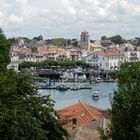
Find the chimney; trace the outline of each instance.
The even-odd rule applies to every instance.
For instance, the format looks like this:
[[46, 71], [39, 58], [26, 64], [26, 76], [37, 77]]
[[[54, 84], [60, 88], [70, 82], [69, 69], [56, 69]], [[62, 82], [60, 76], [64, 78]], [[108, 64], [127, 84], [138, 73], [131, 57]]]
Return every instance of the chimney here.
[[74, 118], [72, 120], [73, 129], [75, 129], [77, 125], [77, 120], [78, 119]]

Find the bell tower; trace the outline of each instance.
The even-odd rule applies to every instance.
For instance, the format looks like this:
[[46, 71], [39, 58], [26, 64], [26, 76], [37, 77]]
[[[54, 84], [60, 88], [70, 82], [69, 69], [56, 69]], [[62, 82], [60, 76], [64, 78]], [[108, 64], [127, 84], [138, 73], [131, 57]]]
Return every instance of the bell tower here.
[[81, 33], [80, 41], [80, 45], [81, 49], [84, 49], [88, 51], [90, 46], [90, 44], [89, 33], [85, 31]]

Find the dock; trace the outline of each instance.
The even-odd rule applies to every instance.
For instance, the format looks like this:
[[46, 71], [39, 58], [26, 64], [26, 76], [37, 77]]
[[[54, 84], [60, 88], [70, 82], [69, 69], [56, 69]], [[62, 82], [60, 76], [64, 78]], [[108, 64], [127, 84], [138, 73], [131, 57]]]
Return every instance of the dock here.
[[[53, 89], [54, 90], [58, 90], [58, 87], [56, 86], [49, 87], [41, 86], [36, 88], [38, 89], [49, 90]], [[70, 90], [81, 90], [88, 89], [92, 89], [92, 87], [88, 87], [84, 86], [86, 87], [73, 88], [75, 87], [69, 87]]]

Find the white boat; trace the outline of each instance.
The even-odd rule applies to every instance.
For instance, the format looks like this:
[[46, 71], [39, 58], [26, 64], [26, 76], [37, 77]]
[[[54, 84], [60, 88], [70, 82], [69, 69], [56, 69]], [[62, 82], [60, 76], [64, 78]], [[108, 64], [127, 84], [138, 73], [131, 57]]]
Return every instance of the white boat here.
[[100, 95], [98, 91], [94, 91], [92, 95], [92, 99], [94, 100], [98, 100], [100, 97]]
[[74, 79], [74, 77], [73, 73], [64, 72], [62, 76], [59, 77], [63, 79], [68, 79], [69, 80]]
[[78, 76], [78, 80], [81, 81], [86, 81], [87, 79], [85, 74], [83, 75]]
[[96, 83], [101, 83], [102, 81], [103, 80], [99, 77], [98, 76], [95, 80]]

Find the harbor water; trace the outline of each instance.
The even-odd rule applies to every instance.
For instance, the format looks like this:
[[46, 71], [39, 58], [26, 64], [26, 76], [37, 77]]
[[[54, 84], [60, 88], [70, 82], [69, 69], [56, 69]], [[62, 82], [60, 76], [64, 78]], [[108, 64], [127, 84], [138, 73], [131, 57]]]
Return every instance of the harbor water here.
[[[85, 103], [102, 109], [106, 109], [111, 108], [111, 106], [110, 101], [113, 96], [114, 90], [116, 89], [117, 85], [115, 82], [101, 82], [103, 83], [98, 83], [90, 85], [91, 87], [92, 85], [92, 89], [73, 90], [69, 90], [71, 89], [65, 91], [61, 91], [53, 89], [45, 90], [40, 90], [41, 96], [48, 95], [50, 95], [51, 99], [55, 101], [54, 108], [57, 109], [61, 109], [74, 104], [78, 103], [79, 101]], [[99, 100], [93, 100], [92, 97], [93, 91], [96, 91], [94, 90], [99, 91], [100, 95], [100, 96]], [[89, 83], [78, 83], [79, 86], [87, 85], [88, 87]], [[65, 83], [66, 85], [71, 86], [72, 86], [77, 83]], [[57, 83], [57, 85], [61, 84], [62, 83]]]

